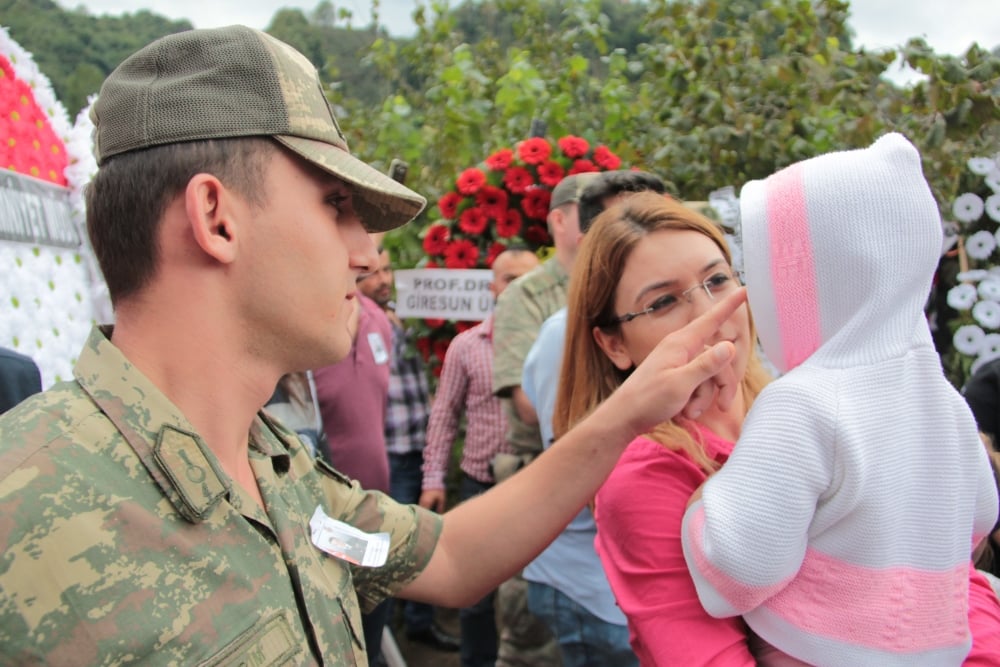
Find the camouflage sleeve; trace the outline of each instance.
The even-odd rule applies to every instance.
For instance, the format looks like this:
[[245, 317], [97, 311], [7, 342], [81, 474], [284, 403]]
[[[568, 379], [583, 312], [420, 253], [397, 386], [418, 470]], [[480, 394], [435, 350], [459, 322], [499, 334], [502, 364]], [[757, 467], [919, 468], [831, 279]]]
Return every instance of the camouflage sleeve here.
[[390, 551], [386, 564], [377, 568], [355, 566], [352, 570], [357, 596], [364, 612], [368, 612], [384, 599], [393, 595], [417, 577], [427, 565], [436, 546], [442, 527], [442, 517], [417, 506], [400, 504], [381, 492], [363, 490], [357, 482], [350, 480], [321, 460], [317, 460], [316, 465], [321, 474], [329, 480], [328, 489], [329, 515], [369, 533], [386, 532], [390, 534]]

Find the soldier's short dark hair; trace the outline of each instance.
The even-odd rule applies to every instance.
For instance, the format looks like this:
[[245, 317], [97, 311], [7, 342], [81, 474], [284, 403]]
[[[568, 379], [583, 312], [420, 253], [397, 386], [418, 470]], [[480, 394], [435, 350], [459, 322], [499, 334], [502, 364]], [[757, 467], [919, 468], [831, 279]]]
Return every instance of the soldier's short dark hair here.
[[135, 293], [154, 276], [157, 261], [159, 221], [170, 202], [186, 188], [191, 178], [199, 173], [211, 173], [255, 207], [265, 204], [264, 184], [269, 160], [279, 148], [271, 138], [251, 137], [247, 138], [217, 139], [169, 144], [124, 153], [108, 159], [100, 168], [86, 190], [87, 232], [108, 288], [112, 305]]

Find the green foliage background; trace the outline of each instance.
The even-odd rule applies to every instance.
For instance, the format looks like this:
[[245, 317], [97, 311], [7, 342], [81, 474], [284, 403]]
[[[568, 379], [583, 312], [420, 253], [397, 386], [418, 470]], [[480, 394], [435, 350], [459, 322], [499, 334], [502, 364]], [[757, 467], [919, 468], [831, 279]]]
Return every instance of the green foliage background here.
[[[946, 218], [951, 201], [960, 193], [967, 158], [1000, 152], [1000, 50], [977, 44], [960, 56], [937, 54], [918, 37], [896, 50], [871, 51], [852, 45], [849, 2], [839, 0], [654, 0], [627, 3], [613, 0], [469, 0], [455, 7], [442, 0], [429, 0], [414, 11], [415, 36], [395, 39], [374, 25], [361, 30], [341, 27], [346, 16], [329, 2], [320, 2], [312, 13], [283, 8], [275, 14], [267, 31], [301, 49], [323, 72], [354, 153], [386, 170], [394, 157], [410, 164], [407, 184], [426, 195], [432, 204], [418, 221], [385, 239], [402, 267], [415, 265], [421, 255], [419, 232], [439, 214], [433, 204], [463, 168], [476, 164], [494, 150], [526, 138], [532, 121], [544, 121], [549, 137], [573, 134], [607, 145], [626, 162], [665, 176], [684, 199], [704, 199], [713, 189], [763, 177], [792, 162], [831, 150], [860, 147], [890, 129], [905, 133], [922, 151], [926, 172]], [[82, 10], [64, 11], [49, 0], [0, 0], [0, 21], [35, 59], [72, 115], [83, 106], [105, 75], [126, 55], [157, 36], [190, 28], [188, 21], [171, 21], [144, 10], [119, 17], [93, 17]], [[882, 76], [898, 55], [927, 78], [915, 86], [899, 89]]]

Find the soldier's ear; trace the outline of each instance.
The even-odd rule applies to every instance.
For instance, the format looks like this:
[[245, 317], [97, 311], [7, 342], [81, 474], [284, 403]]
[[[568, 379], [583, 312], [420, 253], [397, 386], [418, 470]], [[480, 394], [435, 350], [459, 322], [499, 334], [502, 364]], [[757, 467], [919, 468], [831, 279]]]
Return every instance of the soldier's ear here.
[[184, 206], [192, 236], [198, 246], [208, 255], [219, 262], [228, 264], [235, 260], [240, 241], [239, 226], [241, 213], [245, 208], [245, 203], [234, 191], [227, 189], [215, 175], [200, 173], [191, 178], [184, 192]]

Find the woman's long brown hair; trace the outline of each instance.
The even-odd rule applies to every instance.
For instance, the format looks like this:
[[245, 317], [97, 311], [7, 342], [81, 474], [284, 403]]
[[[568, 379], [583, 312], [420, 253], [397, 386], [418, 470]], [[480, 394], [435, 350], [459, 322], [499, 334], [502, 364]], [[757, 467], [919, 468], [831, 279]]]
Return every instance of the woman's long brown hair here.
[[[593, 337], [594, 326], [610, 330], [620, 325], [613, 324], [615, 291], [628, 259], [638, 242], [649, 234], [663, 230], [686, 230], [704, 234], [717, 245], [728, 263], [732, 263], [731, 253], [720, 229], [713, 221], [678, 202], [653, 193], [641, 193], [630, 197], [599, 215], [585, 237], [575, 261], [570, 282], [566, 339], [553, 420], [554, 434], [559, 437], [589, 414], [615, 391], [628, 375], [613, 365]], [[659, 424], [647, 435], [669, 448], [684, 451], [707, 472], [712, 473], [718, 466], [705, 452], [703, 445], [694, 439], [677, 419]], [[742, 391], [747, 409], [771, 377], [762, 366], [756, 347], [751, 351], [742, 384]], [[757, 340], [751, 317], [750, 326], [751, 340]]]

